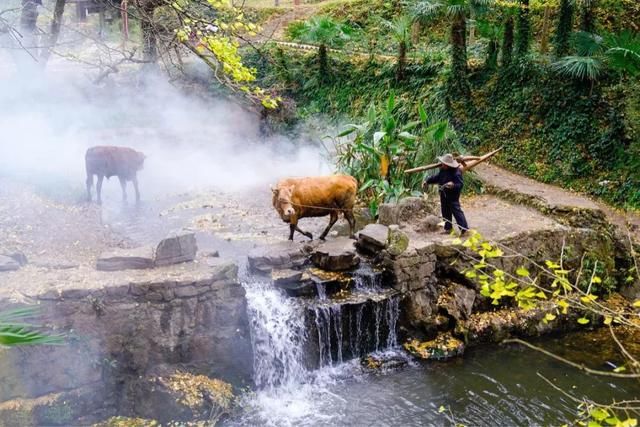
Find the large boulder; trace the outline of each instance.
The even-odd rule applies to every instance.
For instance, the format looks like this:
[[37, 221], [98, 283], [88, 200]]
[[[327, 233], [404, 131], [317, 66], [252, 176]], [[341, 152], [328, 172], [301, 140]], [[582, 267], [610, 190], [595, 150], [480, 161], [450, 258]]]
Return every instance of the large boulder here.
[[17, 270], [20, 268], [20, 264], [14, 259], [8, 256], [0, 255], [0, 272], [5, 271], [12, 271]]
[[453, 284], [446, 293], [443, 294], [438, 302], [439, 307], [445, 310], [447, 314], [457, 321], [468, 319], [471, 315], [476, 296], [475, 290], [466, 287], [459, 284]]
[[310, 260], [318, 268], [329, 271], [342, 271], [354, 268], [359, 265], [360, 260], [356, 253], [353, 240], [346, 238], [337, 238], [337, 239], [327, 242], [319, 246], [311, 253]]
[[394, 204], [383, 203], [379, 208], [379, 213], [378, 222], [385, 225], [398, 224], [403, 224], [407, 222], [415, 220], [433, 212], [433, 207], [427, 203], [425, 199], [421, 197], [407, 197]]
[[101, 254], [97, 261], [96, 268], [102, 271], [117, 271], [131, 269], [148, 269], [154, 267], [154, 252], [152, 247], [148, 246], [137, 247], [139, 248], [127, 249], [115, 249]]
[[26, 256], [23, 252], [16, 250], [14, 250], [0, 249], [0, 254], [1, 256], [5, 256], [11, 258], [15, 261], [21, 266], [27, 265], [28, 261]]
[[359, 249], [372, 253], [377, 253], [387, 247], [389, 235], [389, 230], [388, 226], [381, 224], [370, 224], [358, 233], [358, 240], [357, 245]]
[[195, 235], [193, 232], [173, 232], [160, 242], [157, 247], [155, 253], [155, 265], [160, 266], [192, 261], [195, 259], [197, 251], [197, 245]]

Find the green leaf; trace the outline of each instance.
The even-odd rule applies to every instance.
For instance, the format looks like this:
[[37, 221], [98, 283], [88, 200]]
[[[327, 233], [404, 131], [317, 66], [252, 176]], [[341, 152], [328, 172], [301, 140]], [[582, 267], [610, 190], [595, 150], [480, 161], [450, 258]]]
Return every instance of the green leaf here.
[[544, 319], [547, 321], [552, 321], [556, 319], [556, 315], [555, 315], [551, 313], [547, 313]]
[[530, 276], [530, 272], [524, 267], [520, 266], [516, 271], [517, 276], [526, 277]]
[[438, 409], [438, 413], [442, 413], [446, 411], [446, 408], [445, 407], [441, 405]]
[[419, 104], [418, 107], [418, 111], [420, 119], [423, 123], [426, 123], [428, 120], [428, 116], [425, 109], [422, 104]]
[[581, 318], [577, 319], [577, 322], [582, 325], [585, 325], [589, 323], [589, 319], [582, 317], [584, 318]]
[[618, 367], [614, 369], [613, 368], [613, 372], [618, 373], [626, 371], [626, 367], [624, 366], [620, 366]]
[[589, 414], [594, 420], [599, 422], [604, 420], [610, 416], [609, 412], [603, 408], [595, 407], [595, 408], [591, 410]]
[[385, 137], [387, 133], [382, 131], [377, 131], [379, 132], [375, 132], [373, 136], [373, 140], [374, 146], [378, 144], [381, 139]]
[[387, 108], [388, 112], [391, 112], [395, 107], [395, 95], [392, 91], [387, 102]]

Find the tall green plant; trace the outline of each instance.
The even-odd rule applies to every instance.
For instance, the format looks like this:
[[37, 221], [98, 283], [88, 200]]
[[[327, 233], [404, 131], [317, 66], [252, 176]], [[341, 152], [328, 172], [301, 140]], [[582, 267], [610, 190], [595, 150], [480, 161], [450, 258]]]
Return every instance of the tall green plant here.
[[398, 56], [396, 68], [396, 80], [400, 81], [404, 80], [407, 60], [407, 52], [411, 44], [411, 32], [413, 20], [410, 16], [404, 15], [395, 18], [391, 23], [387, 21], [387, 25], [390, 29], [393, 37], [398, 47]]
[[501, 50], [502, 66], [507, 67], [511, 64], [513, 55], [514, 35], [514, 21], [512, 16], [507, 16], [504, 26], [504, 30], [503, 41]]
[[417, 120], [409, 121], [403, 120], [402, 108], [396, 102], [393, 93], [382, 106], [371, 105], [368, 111], [366, 123], [349, 125], [337, 137], [354, 136], [353, 140], [337, 144], [337, 161], [339, 169], [357, 178], [360, 184], [361, 197], [367, 202], [373, 215], [377, 214], [380, 203], [396, 201], [401, 198], [413, 194], [419, 194], [422, 177], [418, 174], [404, 174], [406, 169], [432, 162], [436, 156], [446, 152], [461, 151], [454, 133], [447, 120], [440, 120], [430, 117], [422, 106], [418, 106]]
[[423, 0], [417, 2], [414, 6], [413, 10], [414, 15], [424, 17], [440, 14], [449, 17], [450, 23], [451, 67], [451, 72], [449, 82], [450, 87], [454, 90], [453, 96], [460, 95], [468, 98], [470, 94], [469, 84], [467, 78], [467, 41], [466, 37], [467, 27], [467, 19], [472, 8], [480, 12], [485, 7], [495, 2], [493, 0]]
[[479, 34], [488, 40], [487, 55], [485, 63], [486, 68], [492, 70], [497, 68], [499, 45], [500, 38], [502, 37], [503, 32], [503, 28], [501, 25], [488, 21], [479, 21], [477, 26]]
[[323, 79], [327, 77], [329, 73], [329, 64], [328, 51], [329, 47], [341, 47], [350, 39], [354, 29], [345, 24], [337, 22], [330, 17], [320, 16], [314, 16], [309, 20], [297, 25], [294, 25], [289, 28], [289, 36], [296, 41], [318, 45], [318, 60], [320, 77]]
[[573, 22], [573, 7], [572, 0], [560, 0], [559, 16], [556, 30], [554, 43], [555, 45], [555, 53], [557, 57], [560, 57], [568, 55], [570, 50], [570, 44]]
[[515, 44], [515, 51], [517, 56], [524, 56], [529, 52], [531, 37], [530, 5], [528, 0], [519, 0], [520, 4], [517, 23], [518, 23]]

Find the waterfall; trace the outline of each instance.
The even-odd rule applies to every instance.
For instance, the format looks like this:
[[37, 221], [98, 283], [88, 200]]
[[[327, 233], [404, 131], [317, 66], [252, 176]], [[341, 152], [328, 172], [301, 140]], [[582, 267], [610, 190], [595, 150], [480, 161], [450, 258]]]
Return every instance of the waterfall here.
[[295, 300], [287, 297], [269, 283], [253, 282], [244, 285], [250, 322], [251, 338], [254, 356], [254, 378], [256, 385], [260, 388], [273, 388], [281, 385], [294, 384], [304, 380], [308, 374], [304, 364], [303, 343], [306, 339], [306, 331], [303, 309], [296, 304]]

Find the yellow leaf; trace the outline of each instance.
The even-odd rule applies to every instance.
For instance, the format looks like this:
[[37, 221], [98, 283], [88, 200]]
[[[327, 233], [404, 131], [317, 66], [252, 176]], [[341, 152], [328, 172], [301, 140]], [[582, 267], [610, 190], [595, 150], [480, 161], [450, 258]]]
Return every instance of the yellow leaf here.
[[637, 300], [631, 305], [636, 308], [640, 308], [640, 300]]
[[584, 318], [581, 318], [577, 319], [577, 322], [582, 325], [585, 325], [589, 323], [589, 319], [582, 317]]
[[610, 325], [612, 322], [613, 321], [612, 317], [607, 316], [606, 318], [605, 316], [604, 323], [606, 325]]
[[547, 321], [551, 321], [555, 319], [556, 319], [556, 315], [555, 315], [551, 313], [547, 313], [545, 316], [545, 320]]
[[442, 413], [446, 411], [446, 408], [445, 407], [441, 405], [438, 409], [438, 413]]
[[387, 176], [389, 167], [389, 159], [386, 155], [382, 155], [380, 158], [380, 172], [381, 178], [385, 178]]
[[592, 283], [596, 283], [597, 284], [602, 282], [601, 278], [597, 276], [594, 276], [592, 279]]
[[521, 266], [516, 270], [516, 274], [523, 277], [527, 277], [531, 274], [530, 273], [526, 268]]

